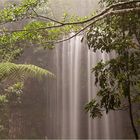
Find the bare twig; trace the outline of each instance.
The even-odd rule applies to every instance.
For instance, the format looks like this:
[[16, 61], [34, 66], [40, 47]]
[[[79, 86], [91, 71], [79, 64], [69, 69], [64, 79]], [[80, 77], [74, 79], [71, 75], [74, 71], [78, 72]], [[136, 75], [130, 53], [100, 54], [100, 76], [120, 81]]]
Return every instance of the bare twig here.
[[51, 21], [59, 24], [63, 25], [63, 23], [54, 19], [52, 19], [52, 18], [40, 15], [32, 8], [32, 10], [38, 18], [43, 18]]

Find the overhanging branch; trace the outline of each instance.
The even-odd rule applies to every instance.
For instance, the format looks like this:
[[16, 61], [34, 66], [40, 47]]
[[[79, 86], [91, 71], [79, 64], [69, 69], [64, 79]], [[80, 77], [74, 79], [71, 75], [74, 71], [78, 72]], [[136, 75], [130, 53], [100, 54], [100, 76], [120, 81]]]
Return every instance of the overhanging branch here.
[[85, 30], [96, 23], [97, 22], [105, 18], [106, 17], [116, 15], [120, 15], [125, 13], [136, 12], [140, 12], [140, 7], [136, 7], [138, 8], [132, 8], [120, 10], [111, 11], [103, 15], [98, 18], [96, 18], [96, 19], [92, 21], [93, 22], [89, 24], [83, 28], [73, 35], [65, 39], [56, 41], [54, 40], [55, 41], [50, 41], [43, 43], [46, 44], [44, 43], [48, 44], [46, 43], [50, 44], [53, 43], [51, 44], [55, 44], [70, 40], [71, 39], [78, 35]]
[[[91, 22], [92, 22], [97, 19], [105, 15], [106, 16], [112, 12], [112, 14], [118, 11], [119, 12], [118, 10], [112, 10], [111, 12], [111, 8], [112, 9], [119, 6], [125, 5], [132, 4], [140, 2], [140, 0], [135, 0], [126, 2], [121, 2], [114, 4], [112, 4], [112, 5], [108, 7], [104, 10], [95, 16], [83, 21], [75, 22], [73, 22], [63, 23], [56, 20], [51, 19], [51, 18], [39, 15], [37, 13], [35, 14], [39, 16], [37, 17], [40, 17], [48, 19], [54, 22], [55, 23], [59, 24], [57, 25], [51, 26], [34, 29], [26, 30], [23, 29], [22, 31], [22, 29], [18, 30], [12, 30], [4, 31], [8, 33], [19, 32], [30, 32], [36, 30], [38, 31], [41, 30], [49, 29], [58, 28], [71, 25], [80, 25], [85, 24]], [[125, 13], [125, 10], [127, 10], [127, 9], [123, 9]], [[140, 7], [135, 7], [138, 8]], [[136, 11], [138, 11], [137, 9]]]

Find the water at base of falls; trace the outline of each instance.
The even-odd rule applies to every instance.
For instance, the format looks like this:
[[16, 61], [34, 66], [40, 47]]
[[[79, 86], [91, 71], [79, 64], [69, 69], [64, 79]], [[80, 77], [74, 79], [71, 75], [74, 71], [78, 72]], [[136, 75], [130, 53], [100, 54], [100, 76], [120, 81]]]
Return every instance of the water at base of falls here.
[[[46, 87], [44, 90], [48, 89], [46, 93], [47, 95], [47, 100], [46, 100], [48, 108], [47, 112], [46, 125], [47, 127], [46, 134], [48, 138], [64, 138], [62, 139], [70, 138], [75, 139], [86, 138], [84, 139], [91, 138], [122, 138], [126, 136], [127, 131], [125, 123], [128, 123], [123, 118], [128, 113], [112, 112], [107, 115], [104, 112], [104, 116], [100, 119], [94, 119], [96, 120], [91, 119], [87, 113], [85, 113], [84, 106], [89, 101], [96, 96], [97, 89], [94, 84], [94, 74], [91, 74], [91, 68], [95, 66], [99, 60], [103, 59], [103, 61], [110, 59], [107, 54], [99, 52], [95, 53], [90, 51], [85, 43], [81, 43], [81, 36], [78, 36], [67, 42], [64, 42], [58, 46], [52, 51], [47, 52], [48, 56], [50, 65], [52, 66], [51, 69], [56, 75], [56, 80], [52, 79], [48, 79], [46, 83]], [[48, 66], [49, 68], [49, 63]]]

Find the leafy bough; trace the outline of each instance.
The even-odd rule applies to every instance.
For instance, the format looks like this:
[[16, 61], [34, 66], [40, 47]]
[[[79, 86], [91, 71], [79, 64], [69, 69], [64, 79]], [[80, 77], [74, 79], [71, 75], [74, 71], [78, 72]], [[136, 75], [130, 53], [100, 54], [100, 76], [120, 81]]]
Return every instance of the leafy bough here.
[[33, 77], [42, 78], [42, 77], [47, 75], [51, 76], [55, 76], [49, 71], [34, 65], [28, 64], [18, 64], [7, 62], [3, 63], [0, 63], [0, 81], [7, 79], [17, 80], [15, 79], [25, 80], [25, 78], [29, 77]]

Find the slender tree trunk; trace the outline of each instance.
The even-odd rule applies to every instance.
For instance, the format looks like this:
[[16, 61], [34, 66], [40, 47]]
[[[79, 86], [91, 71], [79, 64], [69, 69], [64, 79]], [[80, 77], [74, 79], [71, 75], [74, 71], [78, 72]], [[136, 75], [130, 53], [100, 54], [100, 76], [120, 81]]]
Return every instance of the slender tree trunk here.
[[129, 107], [129, 115], [131, 123], [132, 128], [135, 136], [135, 139], [139, 139], [138, 133], [134, 122], [133, 113], [132, 104], [131, 100], [130, 87], [131, 86], [130, 83], [129, 66], [129, 48], [127, 45], [127, 53], [126, 57], [127, 55], [126, 69], [127, 77], [126, 86], [126, 90], [128, 99]]
[[130, 90], [128, 91], [128, 95], [129, 109], [129, 115], [131, 123], [132, 128], [136, 139], [139, 139], [138, 133], [134, 123], [133, 113], [132, 108], [131, 98], [130, 94]]
[[127, 90], [127, 94], [129, 106], [129, 115], [131, 123], [132, 128], [136, 139], [139, 139], [137, 130], [134, 123], [133, 113], [132, 109], [132, 105], [130, 91], [130, 83], [129, 70], [129, 65], [128, 67], [129, 63], [129, 52], [127, 55], [127, 79], [126, 84]]

